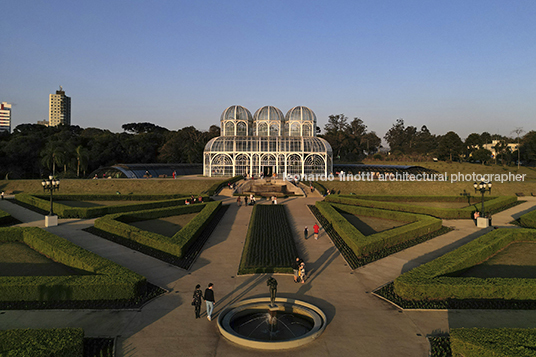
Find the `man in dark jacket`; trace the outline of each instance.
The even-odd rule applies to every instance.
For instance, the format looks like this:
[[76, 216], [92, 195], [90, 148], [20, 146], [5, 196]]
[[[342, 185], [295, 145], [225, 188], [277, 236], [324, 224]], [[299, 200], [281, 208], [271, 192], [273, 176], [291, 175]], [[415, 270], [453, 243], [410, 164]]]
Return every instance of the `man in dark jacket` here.
[[209, 283], [208, 288], [205, 290], [204, 299], [206, 303], [207, 317], [208, 320], [211, 321], [211, 317], [213, 310], [215, 302], [213, 287], [213, 283]]

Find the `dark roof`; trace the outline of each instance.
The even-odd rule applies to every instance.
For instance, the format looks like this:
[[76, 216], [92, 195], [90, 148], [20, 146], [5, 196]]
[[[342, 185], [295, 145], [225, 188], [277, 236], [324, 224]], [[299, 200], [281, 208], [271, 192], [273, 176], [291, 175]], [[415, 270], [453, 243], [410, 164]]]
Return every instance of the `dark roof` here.
[[152, 178], [164, 177], [172, 177], [174, 170], [177, 176], [188, 175], [199, 175], [203, 174], [203, 165], [199, 163], [189, 164], [180, 163], [178, 164], [117, 164], [112, 166], [100, 168], [92, 172], [89, 176], [89, 178], [97, 177], [102, 178], [105, 174], [105, 177], [120, 178], [144, 178], [147, 171]]
[[356, 164], [338, 164], [334, 163], [333, 165], [334, 171], [338, 171], [342, 170], [346, 171], [350, 171], [354, 173], [359, 172], [400, 172], [423, 173], [436, 173], [436, 170], [426, 168], [421, 166], [405, 165], [378, 165]]

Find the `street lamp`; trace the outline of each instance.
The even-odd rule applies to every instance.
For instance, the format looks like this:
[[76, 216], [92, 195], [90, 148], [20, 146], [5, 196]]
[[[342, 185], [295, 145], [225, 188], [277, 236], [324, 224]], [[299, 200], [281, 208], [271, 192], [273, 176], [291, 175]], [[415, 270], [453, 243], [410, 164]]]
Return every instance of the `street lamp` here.
[[489, 192], [491, 193], [492, 184], [491, 182], [487, 183], [482, 181], [482, 182], [479, 183], [475, 182], [473, 186], [474, 186], [475, 192], [480, 191], [482, 195], [482, 200], [481, 217], [484, 217], [484, 194], [485, 192]]
[[53, 176], [51, 174], [48, 178], [43, 180], [42, 183], [43, 188], [44, 192], [49, 191], [50, 191], [50, 209], [49, 216], [54, 216], [53, 209], [53, 191], [58, 190], [59, 190], [60, 181], [59, 180], [55, 180]]

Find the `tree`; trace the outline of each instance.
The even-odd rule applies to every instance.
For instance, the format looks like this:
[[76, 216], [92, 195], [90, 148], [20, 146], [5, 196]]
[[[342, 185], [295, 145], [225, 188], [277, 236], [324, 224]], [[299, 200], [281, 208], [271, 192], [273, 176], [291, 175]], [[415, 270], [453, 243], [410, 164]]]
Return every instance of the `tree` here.
[[489, 150], [482, 148], [481, 148], [474, 151], [471, 156], [473, 160], [479, 161], [483, 164], [487, 163], [492, 157], [492, 152]]
[[80, 170], [81, 168], [84, 173], [84, 177], [85, 175], [85, 171], [86, 171], [89, 158], [89, 153], [87, 149], [81, 145], [80, 145], [76, 147], [76, 149], [77, 171], [77, 177], [80, 177]]
[[520, 134], [524, 132], [523, 128], [522, 127], [518, 127], [511, 132], [514, 133], [517, 135], [517, 157], [518, 155], [517, 163], [518, 169], [519, 171], [520, 161]]
[[159, 132], [164, 132], [169, 130], [151, 123], [145, 122], [142, 123], [131, 123], [123, 124], [122, 127], [123, 130], [134, 134], [146, 133]]
[[525, 161], [530, 162], [536, 161], [536, 131], [530, 131], [522, 138], [520, 148], [521, 152], [521, 156]]
[[465, 148], [467, 153], [465, 158], [469, 158], [476, 150], [484, 148], [483, 147], [483, 143], [482, 139], [480, 135], [476, 133], [471, 133], [466, 139], [464, 145], [465, 143]]
[[413, 126], [405, 127], [403, 119], [397, 119], [395, 124], [391, 127], [387, 133], [385, 134], [384, 139], [388, 142], [391, 152], [398, 151], [405, 154], [410, 154], [416, 152], [417, 132], [417, 128]]
[[455, 132], [450, 131], [440, 138], [438, 148], [438, 156], [448, 155], [451, 162], [453, 159], [453, 157], [457, 157], [463, 153], [463, 143], [459, 136]]

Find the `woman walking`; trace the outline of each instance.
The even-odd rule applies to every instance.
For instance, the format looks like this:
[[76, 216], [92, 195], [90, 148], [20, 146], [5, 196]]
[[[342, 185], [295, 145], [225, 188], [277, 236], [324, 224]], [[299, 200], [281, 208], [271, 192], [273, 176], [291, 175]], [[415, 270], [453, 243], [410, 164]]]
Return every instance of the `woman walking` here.
[[197, 284], [194, 292], [193, 295], [192, 305], [196, 306], [195, 307], [195, 313], [196, 319], [199, 318], [200, 318], [200, 310], [202, 301], [202, 297], [203, 295], [199, 284]]

